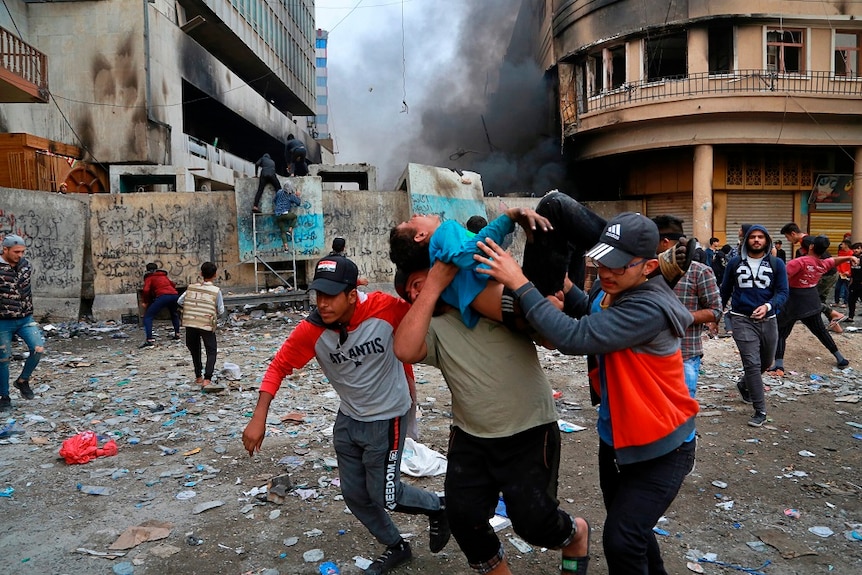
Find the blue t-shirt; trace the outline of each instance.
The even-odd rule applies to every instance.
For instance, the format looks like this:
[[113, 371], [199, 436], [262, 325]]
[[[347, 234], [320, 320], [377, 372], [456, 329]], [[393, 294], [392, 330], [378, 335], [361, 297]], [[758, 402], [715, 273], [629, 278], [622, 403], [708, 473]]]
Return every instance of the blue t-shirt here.
[[442, 223], [432, 235], [429, 244], [429, 252], [432, 265], [436, 261], [455, 264], [459, 269], [454, 279], [441, 295], [443, 300], [460, 311], [464, 324], [471, 328], [475, 326], [481, 316], [470, 307], [471, 303], [486, 286], [489, 276], [477, 273], [475, 269], [479, 264], [473, 258], [473, 254], [482, 253], [476, 246], [476, 241], [490, 238], [500, 245], [506, 236], [514, 231], [514, 222], [506, 214], [496, 218], [476, 234], [471, 233], [454, 220], [448, 220]]

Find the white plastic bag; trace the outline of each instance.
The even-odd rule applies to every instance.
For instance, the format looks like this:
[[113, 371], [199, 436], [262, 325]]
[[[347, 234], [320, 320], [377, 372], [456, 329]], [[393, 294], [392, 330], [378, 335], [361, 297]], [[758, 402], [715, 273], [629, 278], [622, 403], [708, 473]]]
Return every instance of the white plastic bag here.
[[445, 456], [408, 437], [405, 440], [404, 449], [401, 460], [400, 471], [405, 474], [416, 477], [441, 475], [446, 473], [447, 467], [447, 461]]
[[225, 362], [222, 370], [220, 375], [223, 375], [228, 379], [235, 381], [239, 380], [243, 377], [239, 366], [236, 364], [228, 362]]

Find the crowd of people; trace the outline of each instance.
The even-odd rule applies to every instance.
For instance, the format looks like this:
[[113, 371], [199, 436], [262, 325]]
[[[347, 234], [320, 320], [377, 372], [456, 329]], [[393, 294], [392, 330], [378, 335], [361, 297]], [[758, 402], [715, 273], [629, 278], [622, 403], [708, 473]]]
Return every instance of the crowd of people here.
[[[269, 364], [260, 387], [257, 405], [241, 437], [250, 456], [263, 448], [268, 410], [285, 377], [315, 359], [340, 399], [333, 435], [342, 491], [349, 510], [385, 549], [365, 573], [381, 575], [410, 560], [413, 552], [392, 519], [391, 512], [428, 516], [430, 552], [439, 553], [453, 537], [476, 573], [511, 574], [504, 547], [488, 521], [502, 496], [515, 532], [530, 544], [560, 551], [560, 574], [586, 575], [590, 563], [590, 525], [586, 518], [561, 508], [557, 494], [562, 445], [552, 390], [537, 358], [536, 343], [588, 359], [588, 392], [597, 410], [599, 484], [606, 512], [602, 543], [609, 574], [666, 573], [653, 527], [672, 503], [696, 461], [697, 380], [703, 356], [703, 333], [716, 334], [723, 315], [739, 352], [742, 375], [736, 383], [742, 400], [754, 408], [747, 425], [760, 428], [767, 418], [763, 373], [783, 376], [785, 342], [798, 320], [833, 354], [839, 369], [848, 366], [820, 315], [837, 324], [826, 304], [828, 289], [834, 289], [834, 304], [846, 306], [852, 322], [862, 289], [862, 245], [845, 238], [836, 257], [829, 256], [826, 236], [805, 236], [793, 222], [780, 230], [790, 247], [799, 243], [799, 252], [789, 261], [763, 225], [741, 225], [738, 244], [732, 247], [713, 237], [699, 262], [677, 216], [622, 213], [607, 221], [564, 193], [551, 192], [534, 209], [512, 208], [490, 222], [476, 216], [463, 225], [431, 215], [418, 215], [392, 229], [389, 242], [397, 295], [357, 290], [364, 283], [354, 262], [345, 255], [345, 238], [335, 238], [331, 252], [317, 262], [311, 284], [317, 308], [294, 329]], [[217, 355], [216, 329], [224, 304], [213, 262], [201, 264], [201, 280], [180, 294], [167, 272], [147, 263], [142, 298], [146, 347], [153, 347], [152, 321], [161, 309], [170, 310], [175, 340], [184, 326], [197, 384], [206, 392], [225, 389], [212, 379]], [[439, 367], [453, 398], [445, 493], [441, 495], [400, 482], [400, 463], [406, 438], [415, 427], [414, 363]], [[19, 336], [31, 351], [14, 385], [27, 400], [34, 397], [29, 381], [45, 346], [33, 312], [25, 239], [10, 233], [3, 238], [0, 262], [0, 410], [10, 410], [9, 369], [13, 336]], [[502, 245], [519, 224], [529, 238], [520, 264]], [[837, 278], [825, 291], [821, 285], [833, 269]], [[289, 212], [294, 203], [284, 197], [275, 203]]]

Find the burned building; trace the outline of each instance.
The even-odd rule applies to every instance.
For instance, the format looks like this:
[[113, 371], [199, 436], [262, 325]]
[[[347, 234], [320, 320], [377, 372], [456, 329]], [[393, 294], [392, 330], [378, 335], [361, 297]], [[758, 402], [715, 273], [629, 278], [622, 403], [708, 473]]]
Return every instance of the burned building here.
[[[851, 227], [851, 190], [862, 188], [862, 60], [862, 4], [842, 1], [715, 0], [649, 1], [525, 0], [518, 23], [534, 30], [536, 56], [552, 83], [558, 121], [572, 172], [577, 174], [579, 198], [590, 200], [639, 200], [646, 214], [672, 213], [685, 219], [688, 230], [703, 241], [713, 235], [733, 244], [741, 222], [760, 222], [776, 235], [783, 224], [795, 220], [812, 233], [827, 233], [836, 244]], [[853, 238], [862, 238], [862, 210], [857, 210]]]
[[[3, 186], [55, 190], [66, 180], [70, 192], [189, 191], [231, 190], [237, 177], [254, 176], [254, 161], [267, 152], [276, 160], [278, 173], [285, 174], [284, 145], [289, 133], [305, 141], [311, 160], [329, 159], [305, 130], [305, 118], [315, 111], [315, 33], [313, 0], [278, 1], [250, 0], [118, 0], [46, 2], [7, 0], [8, 12], [0, 15], [3, 38], [21, 44], [32, 53], [16, 60], [4, 55], [0, 85], [18, 84], [32, 87], [16, 93], [0, 87], [0, 132], [31, 135], [47, 141], [43, 156], [62, 155], [71, 167], [39, 168], [40, 155], [29, 166], [23, 159], [19, 172], [34, 171], [38, 176], [38, 186], [24, 186], [21, 181], [0, 181]], [[86, 166], [85, 177], [72, 174], [73, 165]]]

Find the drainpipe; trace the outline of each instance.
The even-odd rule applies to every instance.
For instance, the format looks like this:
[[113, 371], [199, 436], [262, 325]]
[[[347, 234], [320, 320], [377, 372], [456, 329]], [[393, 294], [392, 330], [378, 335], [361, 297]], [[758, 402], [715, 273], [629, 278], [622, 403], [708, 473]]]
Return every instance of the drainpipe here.
[[149, 9], [148, 4], [153, 3], [154, 0], [143, 0], [144, 22], [144, 50], [145, 60], [144, 64], [145, 68], [145, 90], [147, 121], [163, 128], [168, 132], [168, 140], [165, 151], [164, 164], [170, 165], [170, 156], [172, 133], [172, 126], [153, 117], [151, 106], [151, 78], [150, 69], [151, 65], [150, 56], [150, 38], [149, 15]]

